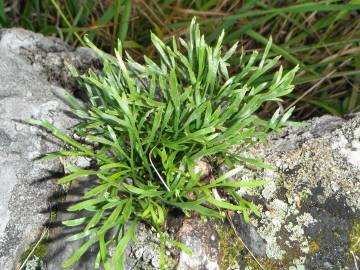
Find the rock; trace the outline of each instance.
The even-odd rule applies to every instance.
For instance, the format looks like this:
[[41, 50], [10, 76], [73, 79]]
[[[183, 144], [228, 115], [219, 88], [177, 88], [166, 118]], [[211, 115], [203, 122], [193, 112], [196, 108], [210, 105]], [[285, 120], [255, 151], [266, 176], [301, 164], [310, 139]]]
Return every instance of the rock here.
[[202, 270], [208, 269], [209, 270], [220, 270], [220, 246], [218, 234], [213, 222], [203, 222], [197, 219], [186, 219], [183, 223], [178, 233], [179, 240], [185, 245], [192, 250], [191, 256], [183, 251], [180, 254], [179, 260], [176, 270], [193, 270], [197, 269]]
[[[77, 86], [74, 79], [70, 77], [65, 65], [66, 62], [72, 64], [81, 71], [87, 71], [90, 67], [95, 71], [101, 69], [101, 62], [97, 56], [92, 50], [85, 48], [74, 49], [55, 38], [46, 38], [40, 34], [36, 34], [22, 29], [0, 29], [0, 121], [2, 125], [0, 129], [0, 170], [1, 180], [0, 191], [2, 195], [0, 201], [0, 269], [14, 269], [19, 266], [19, 259], [29, 252], [32, 248], [31, 244], [36, 242], [45, 229], [44, 225], [49, 222], [54, 202], [53, 194], [59, 190], [55, 180], [65, 170], [59, 161], [46, 161], [37, 159], [46, 153], [56, 151], [60, 143], [44, 132], [23, 122], [26, 118], [47, 119], [61, 129], [65, 130], [77, 123], [67, 112], [68, 108], [62, 97], [64, 91], [63, 86], [77, 94]], [[51, 269], [60, 269], [63, 262], [80, 246], [81, 242], [64, 247], [64, 237], [50, 243], [43, 243], [46, 253], [52, 253], [61, 254], [60, 261], [56, 261], [57, 256], [53, 256], [55, 262], [44, 267]], [[35, 257], [29, 261], [29, 267], [36, 264], [43, 265], [43, 258]], [[50, 229], [50, 238], [59, 237], [58, 233], [62, 230], [58, 228]], [[84, 269], [89, 269], [90, 262], [86, 261], [77, 265]], [[61, 212], [57, 214], [58, 218], [64, 218]]]
[[[25, 30], [1, 30], [0, 51], [0, 176], [0, 269], [10, 270], [15, 268], [22, 253], [28, 249], [31, 243], [36, 241], [44, 229], [43, 225], [50, 219], [49, 203], [48, 198], [58, 189], [54, 181], [55, 175], [63, 170], [60, 162], [39, 160], [41, 156], [58, 148], [57, 143], [51, 139], [36, 127], [31, 126], [23, 122], [26, 118], [47, 119], [56, 123], [59, 128], [65, 129], [76, 122], [63, 112], [68, 108], [60, 98], [64, 90], [50, 83], [38, 74], [39, 73], [28, 61], [18, 54], [14, 47], [20, 44], [20, 39], [27, 47], [33, 40], [30, 36], [39, 37]], [[19, 31], [19, 42], [15, 39], [13, 43], [6, 39], [9, 32], [14, 34]], [[27, 35], [21, 36], [22, 32]]]
[[[131, 243], [127, 250], [127, 254], [125, 264], [125, 269], [160, 269], [160, 240], [159, 236], [156, 232], [145, 225], [140, 223], [137, 228], [136, 237], [136, 241]], [[165, 261], [166, 269], [174, 269], [177, 263], [178, 252], [172, 247], [166, 244], [165, 251]]]
[[[54, 270], [63, 269], [62, 266], [88, 239], [86, 238], [81, 240], [69, 242], [66, 238], [81, 231], [76, 227], [67, 227], [62, 225], [61, 222], [65, 220], [80, 218], [81, 217], [79, 213], [72, 213], [67, 211], [67, 209], [71, 204], [71, 203], [79, 201], [80, 195], [86, 192], [90, 187], [87, 180], [92, 180], [84, 177], [84, 181], [75, 182], [65, 191], [58, 194], [58, 196], [53, 196], [52, 205], [53, 211], [56, 212], [56, 219], [49, 223], [50, 230], [48, 239], [46, 240], [48, 251], [45, 257], [41, 258], [45, 265], [44, 270]], [[94, 268], [98, 245], [92, 245], [80, 260], [70, 267], [69, 270], [84, 269], [92, 269]], [[88, 164], [84, 159], [81, 163], [86, 167]], [[77, 161], [72, 159], [72, 164], [76, 164], [79, 165]]]
[[100, 59], [94, 51], [88, 48], [79, 47], [75, 49], [63, 42], [55, 38], [48, 37], [18, 28], [13, 28], [11, 29], [0, 29], [0, 47], [13, 52], [23, 57], [41, 77], [50, 82], [71, 91], [76, 95], [81, 98], [85, 97], [83, 91], [79, 90], [75, 79], [70, 76], [65, 63], [67, 63], [74, 65], [80, 73], [87, 71], [90, 68], [96, 72], [102, 69], [102, 63]]
[[[316, 118], [299, 128], [288, 128], [271, 138], [268, 146], [261, 145], [246, 154], [250, 156], [264, 158], [265, 162], [274, 166], [277, 171], [252, 171], [244, 167], [238, 179], [249, 178], [267, 179], [272, 181], [263, 188], [255, 190], [239, 191], [246, 197], [254, 199], [261, 211], [261, 219], [251, 218], [251, 224], [237, 223], [238, 230], [244, 232], [257, 231], [243, 237], [244, 241], [256, 255], [263, 259], [264, 263], [274, 260], [281, 263], [286, 269], [290, 267], [310, 269], [354, 269], [354, 259], [350, 251], [355, 250], [353, 238], [360, 240], [359, 220], [360, 214], [360, 114], [356, 114], [343, 118], [327, 116]], [[253, 243], [263, 243], [261, 248]], [[357, 248], [357, 256], [360, 256]]]

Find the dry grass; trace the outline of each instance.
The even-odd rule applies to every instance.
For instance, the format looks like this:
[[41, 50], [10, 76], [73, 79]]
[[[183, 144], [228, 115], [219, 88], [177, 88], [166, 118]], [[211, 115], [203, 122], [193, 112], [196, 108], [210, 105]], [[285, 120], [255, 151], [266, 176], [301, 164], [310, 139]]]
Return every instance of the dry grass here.
[[[301, 120], [326, 113], [341, 115], [360, 110], [359, 78], [360, 52], [360, 5], [354, 5], [355, 1], [350, 2], [326, 0], [322, 1], [253, 1], [205, 0], [201, 1], [171, 0], [123, 0], [113, 1], [85, 0], [81, 1], [69, 0], [46, 0], [8, 1], [0, 0], [0, 26], [19, 26], [49, 35], [56, 35], [74, 46], [78, 46], [85, 33], [100, 47], [105, 51], [112, 52], [118, 38], [124, 41], [124, 45], [135, 59], [139, 60], [144, 53], [151, 56], [155, 55], [155, 50], [150, 41], [150, 30], [165, 40], [169, 40], [173, 35], [178, 36], [184, 34], [192, 17], [196, 15], [202, 26], [202, 31], [206, 33], [208, 41], [213, 42], [224, 28], [228, 34], [224, 44], [230, 47], [235, 41], [239, 41], [245, 51], [262, 50], [271, 34], [274, 44], [271, 54], [281, 54], [283, 58], [282, 63], [287, 71], [298, 63], [302, 70], [296, 78], [296, 92], [287, 99], [287, 105], [296, 104], [295, 118]], [[268, 115], [277, 105], [269, 103], [264, 106], [263, 114]]]

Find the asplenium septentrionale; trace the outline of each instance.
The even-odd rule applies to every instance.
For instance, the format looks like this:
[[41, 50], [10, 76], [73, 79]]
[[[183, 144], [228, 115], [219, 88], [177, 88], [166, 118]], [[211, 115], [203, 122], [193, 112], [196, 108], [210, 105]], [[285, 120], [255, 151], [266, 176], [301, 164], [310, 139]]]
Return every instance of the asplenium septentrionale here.
[[[86, 211], [87, 215], [81, 218], [63, 222], [68, 226], [83, 226], [83, 231], [71, 239], [87, 237], [88, 241], [65, 263], [65, 267], [72, 266], [91, 245], [98, 243], [100, 248], [95, 265], [102, 264], [105, 269], [123, 269], [125, 247], [134, 238], [137, 222], [145, 222], [161, 233], [164, 229], [165, 218], [171, 209], [180, 209], [186, 216], [196, 212], [200, 215], [221, 218], [225, 217], [225, 210], [241, 211], [246, 219], [251, 211], [257, 213], [255, 206], [235, 193], [237, 188], [262, 186], [265, 181], [237, 182], [228, 178], [239, 172], [236, 166], [214, 180], [203, 179], [201, 173], [197, 173], [196, 166], [199, 160], [222, 160], [248, 162], [265, 167], [261, 162], [228, 154], [229, 147], [238, 144], [247, 147], [264, 138], [267, 133], [284, 125], [291, 112], [287, 112], [281, 118], [278, 110], [270, 120], [261, 120], [254, 114], [266, 101], [278, 101], [293, 90], [292, 81], [297, 68], [283, 75], [281, 66], [276, 72], [272, 70], [280, 58], [266, 59], [271, 44], [270, 40], [260, 59], [255, 51], [248, 58], [241, 54], [237, 75], [229, 76], [228, 61], [237, 50], [237, 43], [224, 54], [221, 45], [224, 34], [220, 36], [214, 47], [208, 45], [200, 34], [199, 27], [193, 19], [189, 31], [189, 40], [174, 39], [169, 47], [152, 33], [151, 38], [160, 58], [158, 64], [144, 56], [145, 64], [136, 63], [128, 54], [124, 60], [120, 43], [114, 57], [101, 52], [90, 41], [86, 43], [102, 57], [104, 66], [100, 75], [91, 71], [80, 76], [74, 68], [69, 68], [88, 95], [89, 104], [81, 105], [68, 94], [68, 100], [81, 122], [72, 131], [82, 138], [78, 140], [65, 134], [46, 121], [30, 120], [33, 124], [42, 126], [67, 143], [67, 148], [56, 153], [50, 153], [50, 157], [67, 156], [87, 157], [94, 161], [93, 168], [87, 169], [69, 166], [70, 174], [60, 179], [59, 184], [69, 183], [85, 176], [92, 176], [95, 187], [85, 193], [81, 202], [70, 207], [68, 211]], [[110, 257], [109, 246], [114, 246], [115, 250]]]

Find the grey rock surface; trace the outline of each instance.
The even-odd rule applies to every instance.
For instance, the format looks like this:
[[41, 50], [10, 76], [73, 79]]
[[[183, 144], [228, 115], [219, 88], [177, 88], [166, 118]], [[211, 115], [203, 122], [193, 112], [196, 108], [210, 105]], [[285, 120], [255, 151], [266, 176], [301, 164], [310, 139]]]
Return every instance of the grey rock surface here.
[[178, 233], [180, 241], [193, 251], [191, 255], [184, 252], [180, 253], [179, 261], [176, 269], [179, 270], [207, 269], [212, 270], [220, 270], [220, 263], [221, 265], [220, 256], [220, 247], [219, 238], [214, 222], [203, 222], [197, 219], [186, 219], [182, 225]]
[[[266, 179], [270, 181], [265, 187], [255, 190], [240, 190], [239, 193], [255, 201], [261, 211], [261, 219], [251, 218], [251, 225], [239, 222], [237, 224], [239, 232], [248, 232], [243, 237], [244, 241], [256, 255], [268, 260], [264, 262], [275, 261], [285, 269], [355, 269], [355, 262], [354, 255], [359, 261], [359, 247], [354, 246], [360, 241], [360, 114], [354, 114], [343, 118], [327, 116], [315, 118], [299, 128], [288, 128], [271, 138], [268, 146], [260, 145], [246, 154], [251, 157], [263, 158], [265, 162], [274, 166], [276, 171], [252, 171], [244, 166], [237, 179], [247, 180], [254, 179]], [[261, 248], [257, 244], [264, 242]]]
[[[10, 270], [15, 268], [21, 255], [39, 236], [43, 230], [43, 226], [50, 218], [48, 197], [57, 190], [52, 174], [58, 172], [62, 172], [62, 168], [60, 162], [38, 160], [43, 154], [53, 151], [57, 148], [57, 144], [46, 137], [44, 132], [23, 122], [26, 118], [46, 119], [54, 121], [59, 128], [65, 129], [74, 124], [74, 120], [68, 117], [63, 111], [68, 108], [60, 98], [64, 90], [50, 83], [40, 75], [28, 61], [18, 54], [16, 48], [33, 45], [32, 33], [23, 32], [30, 35], [17, 35], [17, 30], [1, 31], [0, 43], [0, 173], [0, 269]], [[9, 40], [10, 33], [18, 36]]]
[[18, 28], [14, 28], [10, 29], [0, 29], [0, 47], [13, 52], [27, 60], [28, 63], [32, 66], [33, 70], [38, 72], [39, 76], [52, 83], [60, 86], [77, 94], [82, 98], [82, 92], [79, 90], [74, 78], [69, 75], [66, 65], [66, 63], [74, 65], [80, 73], [87, 71], [90, 68], [96, 72], [102, 68], [102, 63], [94, 51], [88, 48], [79, 47], [75, 49], [56, 38], [48, 37]]

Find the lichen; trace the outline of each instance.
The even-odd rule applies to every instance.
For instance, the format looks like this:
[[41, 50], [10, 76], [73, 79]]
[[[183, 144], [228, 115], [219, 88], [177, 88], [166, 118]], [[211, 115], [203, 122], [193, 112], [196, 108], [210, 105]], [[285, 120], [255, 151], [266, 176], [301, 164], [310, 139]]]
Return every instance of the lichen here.
[[305, 266], [303, 265], [297, 265], [295, 266], [291, 266], [290, 265], [289, 270], [305, 270]]
[[25, 269], [28, 270], [40, 270], [44, 269], [44, 263], [42, 259], [36, 256], [33, 256], [33, 258], [27, 262], [26, 267]]
[[[136, 241], [133, 242], [128, 250], [129, 252], [127, 255], [127, 262], [129, 269], [135, 269], [133, 270], [144, 269], [160, 269], [160, 236], [155, 230], [149, 229], [142, 223], [138, 225]], [[166, 270], [174, 269], [177, 263], [175, 252], [176, 247], [172, 246], [167, 240], [165, 248], [165, 257], [164, 259], [165, 263], [164, 268]], [[172, 240], [169, 235], [165, 232], [165, 239]]]
[[[30, 264], [29, 265], [29, 269], [31, 269], [32, 265], [34, 265], [36, 261], [36, 265], [41, 265], [44, 258], [47, 256], [48, 252], [48, 245], [44, 240], [37, 245], [35, 249], [34, 248], [36, 244], [36, 243], [33, 244], [29, 246], [29, 248], [20, 256], [20, 260], [19, 261], [21, 266], [26, 259], [27, 259], [30, 254], [31, 252], [32, 254], [30, 258], [26, 265]], [[28, 269], [28, 267], [25, 268]], [[39, 268], [34, 268], [37, 269]]]
[[357, 168], [360, 168], [359, 163], [360, 165], [360, 140], [359, 142], [360, 134], [360, 128], [356, 128], [356, 129], [352, 131], [350, 138], [345, 137], [343, 132], [339, 131], [337, 135], [338, 135], [338, 140], [333, 143], [333, 148], [338, 150], [339, 154], [343, 156], [347, 161], [350, 164]]
[[266, 249], [266, 253], [269, 258], [278, 259], [282, 259], [282, 257], [285, 253], [278, 244], [276, 239], [277, 239], [276, 235], [280, 230], [286, 218], [288, 209], [288, 205], [284, 202], [280, 200], [276, 199], [269, 204], [269, 211], [266, 211], [264, 214], [266, 218], [261, 221], [264, 225], [259, 228], [259, 233], [262, 238], [265, 239], [267, 244]]

